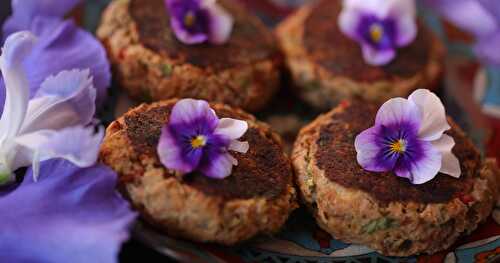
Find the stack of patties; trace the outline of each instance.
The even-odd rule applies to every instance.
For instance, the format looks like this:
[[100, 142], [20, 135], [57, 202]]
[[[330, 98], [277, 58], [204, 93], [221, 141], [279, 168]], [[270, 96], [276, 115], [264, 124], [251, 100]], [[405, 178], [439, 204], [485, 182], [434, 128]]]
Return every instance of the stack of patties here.
[[292, 158], [302, 199], [313, 214], [319, 226], [337, 238], [346, 242], [364, 244], [385, 255], [406, 256], [423, 253], [433, 253], [450, 247], [460, 235], [469, 233], [475, 229], [479, 223], [488, 217], [498, 196], [500, 175], [494, 161], [482, 161], [479, 152], [455, 123], [445, 115], [444, 109], [437, 96], [426, 90], [417, 90], [408, 99], [398, 98], [389, 100], [377, 111], [377, 104], [358, 101], [345, 102], [303, 128], [295, 144]]
[[[420, 22], [414, 25], [415, 11], [411, 1], [346, 1], [338, 0], [320, 0], [304, 6], [284, 21], [277, 29], [277, 35], [289, 69], [296, 86], [297, 93], [308, 103], [320, 109], [330, 109], [343, 99], [360, 98], [369, 101], [381, 102], [395, 96], [406, 96], [414, 90], [422, 87], [431, 88], [438, 84], [442, 75], [444, 48], [437, 38]], [[397, 57], [393, 52], [398, 46]]]

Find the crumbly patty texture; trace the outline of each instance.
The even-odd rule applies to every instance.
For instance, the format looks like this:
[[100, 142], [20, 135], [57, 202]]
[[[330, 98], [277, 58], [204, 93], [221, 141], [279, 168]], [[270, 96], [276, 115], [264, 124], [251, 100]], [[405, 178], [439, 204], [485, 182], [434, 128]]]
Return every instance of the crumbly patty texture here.
[[364, 244], [385, 255], [396, 256], [406, 256], [423, 253], [433, 253], [447, 248], [453, 244], [461, 234], [473, 231], [490, 213], [499, 194], [500, 174], [494, 162], [487, 160], [483, 162], [478, 152], [457, 125], [452, 122], [452, 129], [446, 133], [453, 137], [456, 143], [453, 152], [460, 160], [462, 172], [461, 178], [457, 179], [440, 173], [432, 181], [419, 185], [413, 185], [406, 179], [398, 177], [391, 173], [374, 173], [363, 170], [357, 163], [354, 142], [356, 135], [373, 125], [378, 105], [359, 101], [352, 101], [342, 103], [330, 112], [319, 117], [310, 124], [302, 129], [294, 146], [292, 158], [301, 197], [311, 210], [320, 226], [337, 238], [347, 242]]
[[337, 19], [341, 10], [341, 0], [320, 0], [315, 3], [303, 7], [279, 25], [277, 32], [281, 47], [286, 56], [286, 62], [298, 87], [298, 91], [302, 98], [314, 106], [324, 109], [330, 108], [341, 100], [360, 97], [366, 100], [380, 102], [392, 97], [406, 95], [420, 86], [430, 87], [438, 83], [441, 76], [444, 48], [434, 35], [419, 22], [417, 38], [409, 46], [398, 49], [396, 58], [387, 65], [379, 67], [371, 66], [365, 63], [358, 43], [350, 39], [341, 32], [337, 24]]
[[279, 86], [279, 75], [282, 59], [272, 32], [256, 17], [250, 14], [234, 0], [220, 0], [220, 4], [233, 15], [235, 22], [229, 41], [222, 45], [201, 44], [195, 45], [185, 45], [177, 40], [170, 26], [170, 17], [163, 0], [114, 0], [104, 12], [97, 34], [106, 47], [119, 83], [136, 99], [146, 101], [167, 99], [177, 97], [190, 97], [225, 103], [252, 111], [258, 110], [265, 106]]
[[247, 120], [250, 130], [240, 139], [249, 142], [250, 148], [246, 154], [231, 153], [238, 161], [238, 165], [233, 167], [232, 175], [224, 179], [212, 179], [197, 173], [193, 173], [180, 176], [163, 166], [159, 160], [156, 151], [162, 127], [167, 122], [170, 112], [177, 100], [169, 100], [151, 104], [144, 104], [130, 111], [109, 126], [101, 150], [100, 159], [119, 174], [120, 187], [136, 209], [140, 211], [144, 219], [168, 234], [202, 242], [214, 242], [230, 245], [250, 238], [256, 235], [276, 232], [284, 223], [292, 211], [297, 207], [295, 191], [293, 187], [293, 173], [290, 160], [283, 152], [280, 138], [266, 125], [257, 121], [254, 117], [242, 111], [219, 104], [211, 105], [219, 117], [227, 117]]

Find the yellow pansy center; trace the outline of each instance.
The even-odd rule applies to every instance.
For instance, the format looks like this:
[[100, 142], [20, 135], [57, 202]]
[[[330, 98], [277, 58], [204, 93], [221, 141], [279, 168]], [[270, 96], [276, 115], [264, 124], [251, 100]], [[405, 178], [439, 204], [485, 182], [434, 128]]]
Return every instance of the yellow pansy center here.
[[198, 135], [191, 140], [191, 144], [192, 148], [196, 149], [202, 147], [206, 145], [206, 137], [201, 135]]
[[400, 154], [405, 152], [406, 150], [406, 141], [402, 139], [400, 139], [396, 141], [392, 143], [391, 142], [390, 148], [392, 152], [396, 153], [400, 153]]
[[190, 11], [188, 11], [186, 15], [184, 17], [184, 25], [187, 27], [191, 27], [195, 24], [196, 20], [196, 16], [195, 16], [194, 12]]
[[382, 39], [384, 32], [384, 31], [383, 27], [379, 24], [376, 23], [371, 25], [369, 31], [371, 40], [377, 43]]

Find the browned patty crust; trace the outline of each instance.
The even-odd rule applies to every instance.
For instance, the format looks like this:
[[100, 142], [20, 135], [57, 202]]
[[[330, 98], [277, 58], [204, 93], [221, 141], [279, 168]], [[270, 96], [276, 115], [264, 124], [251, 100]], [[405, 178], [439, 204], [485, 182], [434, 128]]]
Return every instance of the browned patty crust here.
[[[136, 98], [158, 100], [176, 97], [193, 97], [222, 102], [252, 110], [257, 110], [264, 106], [277, 89], [279, 80], [279, 70], [282, 59], [273, 35], [258, 18], [250, 14], [234, 0], [222, 0], [218, 2], [234, 17], [235, 22], [229, 41], [222, 45], [203, 44], [187, 45], [178, 41], [170, 27], [170, 15], [163, 0], [126, 0], [113, 2], [105, 13], [98, 34], [107, 47], [111, 59], [119, 76], [120, 83]], [[141, 76], [144, 81], [139, 84]]]
[[315, 3], [303, 7], [280, 25], [277, 30], [281, 46], [287, 58], [287, 63], [298, 86], [300, 93], [305, 100], [320, 108], [330, 107], [342, 99], [357, 97], [361, 97], [367, 100], [380, 102], [395, 96], [404, 96], [420, 86], [431, 87], [438, 84], [441, 74], [443, 47], [437, 38], [419, 21], [417, 38], [410, 45], [397, 49], [397, 56], [389, 64], [382, 66], [371, 66], [364, 61], [359, 44], [342, 33], [337, 21], [342, 8], [342, 0], [320, 0]]
[[[212, 179], [195, 172], [180, 177], [160, 164], [156, 151], [162, 127], [167, 122], [170, 112], [177, 100], [169, 100], [148, 105], [144, 104], [130, 111], [109, 126], [101, 151], [101, 160], [118, 172], [121, 187], [137, 209], [141, 211], [144, 217], [155, 226], [165, 229], [167, 233], [200, 241], [211, 241], [227, 244], [232, 244], [249, 238], [258, 233], [271, 233], [277, 231], [286, 220], [290, 212], [296, 207], [295, 192], [292, 186], [292, 168], [288, 158], [283, 152], [280, 138], [264, 124], [257, 121], [253, 116], [238, 110], [219, 104], [211, 105], [219, 117], [228, 117], [246, 120], [249, 124], [249, 129], [241, 139], [249, 142], [250, 148], [246, 154], [231, 153], [238, 161], [238, 165], [233, 167], [232, 175], [224, 179]], [[166, 209], [179, 204], [190, 206], [177, 210]], [[236, 219], [240, 220], [238, 227], [228, 225]], [[211, 229], [201, 225], [203, 220], [208, 220], [205, 225], [213, 224]], [[182, 221], [191, 218], [191, 226]], [[179, 191], [185, 194], [181, 197], [177, 196]], [[156, 178], [152, 184], [148, 178]], [[195, 196], [196, 202], [187, 196]]]
[[481, 160], [480, 155], [470, 141], [455, 123], [450, 119], [452, 130], [445, 132], [454, 138], [456, 144], [452, 151], [460, 161], [462, 173], [459, 179], [439, 173], [433, 180], [421, 185], [412, 185], [407, 179], [398, 177], [391, 173], [375, 173], [364, 170], [357, 162], [354, 142], [356, 135], [373, 125], [378, 105], [360, 101], [342, 102], [338, 107], [326, 114], [321, 116], [301, 130], [294, 147], [292, 158], [302, 199], [312, 211], [319, 225], [337, 238], [347, 242], [364, 244], [386, 255], [405, 256], [422, 253], [433, 253], [447, 248], [454, 243], [461, 234], [470, 232], [489, 215], [498, 196], [500, 175], [493, 162]]

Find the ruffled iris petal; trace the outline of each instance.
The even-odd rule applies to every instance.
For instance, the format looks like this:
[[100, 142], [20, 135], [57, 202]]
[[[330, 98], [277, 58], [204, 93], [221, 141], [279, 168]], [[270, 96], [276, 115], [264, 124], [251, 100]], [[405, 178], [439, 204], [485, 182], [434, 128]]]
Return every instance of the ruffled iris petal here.
[[34, 183], [30, 170], [18, 188], [3, 196], [0, 195], [0, 212], [2, 219], [0, 226], [0, 258], [6, 262], [73, 262], [77, 263], [98, 262], [116, 262], [121, 243], [128, 239], [128, 228], [136, 216], [130, 209], [127, 202], [115, 191], [117, 175], [107, 167], [99, 165], [84, 169], [80, 169], [67, 162], [61, 161], [49, 161], [42, 164], [41, 169], [41, 179]]
[[[101, 107], [107, 95], [107, 89], [110, 84], [111, 78], [110, 68], [105, 51], [101, 44], [88, 32], [79, 28], [71, 21], [63, 21], [57, 18], [40, 17], [36, 17], [30, 27], [33, 34], [38, 37], [38, 41], [24, 62], [24, 66], [29, 83], [31, 97], [35, 96], [43, 81], [48, 77], [56, 74], [63, 70], [82, 69], [89, 69], [93, 79], [93, 83], [97, 93], [96, 104]], [[0, 103], [4, 101], [3, 92], [0, 92]], [[1, 82], [0, 89], [6, 88]]]
[[418, 89], [411, 94], [408, 99], [410, 101], [417, 105], [422, 115], [422, 121], [420, 127], [419, 133], [419, 137], [424, 140], [430, 141], [438, 139], [443, 135], [444, 131], [450, 129], [447, 119], [444, 106], [439, 98], [433, 93], [428, 90], [422, 89]]
[[34, 99], [30, 100], [26, 119], [21, 132], [26, 133], [38, 130], [47, 129], [55, 130], [74, 125], [87, 125], [92, 121], [95, 111], [95, 106], [96, 92], [92, 85], [92, 79], [89, 74], [89, 70], [73, 70], [71, 71], [63, 71], [55, 76], [50, 76], [43, 82]]

